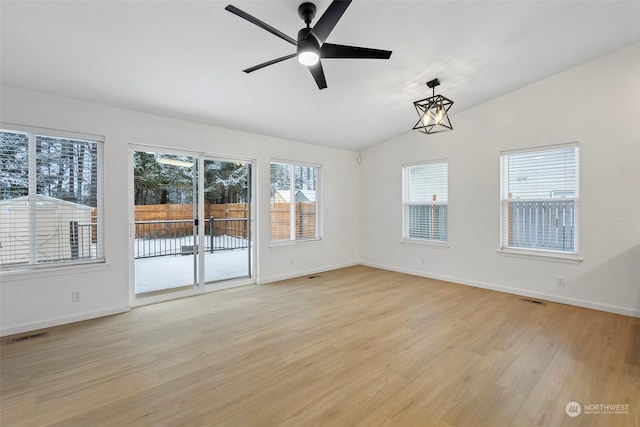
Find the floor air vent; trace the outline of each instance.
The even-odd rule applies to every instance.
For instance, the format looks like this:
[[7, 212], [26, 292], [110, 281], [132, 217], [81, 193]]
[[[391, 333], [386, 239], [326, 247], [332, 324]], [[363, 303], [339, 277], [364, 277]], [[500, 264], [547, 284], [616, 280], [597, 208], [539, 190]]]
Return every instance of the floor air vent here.
[[49, 333], [45, 331], [45, 332], [36, 333], [12, 338], [7, 341], [7, 344], [11, 344], [30, 340], [43, 337], [49, 336]]
[[307, 277], [309, 278], [307, 279], [314, 279], [322, 276], [318, 275], [312, 275]]
[[519, 300], [535, 304], [541, 305], [545, 305], [545, 302], [543, 301], [531, 299], [526, 298], [522, 298]]

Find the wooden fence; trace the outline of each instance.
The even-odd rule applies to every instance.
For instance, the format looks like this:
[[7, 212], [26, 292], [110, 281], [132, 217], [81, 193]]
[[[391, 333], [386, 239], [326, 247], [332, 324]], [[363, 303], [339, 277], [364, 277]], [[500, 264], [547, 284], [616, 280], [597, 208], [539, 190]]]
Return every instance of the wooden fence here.
[[[295, 225], [295, 239], [311, 239], [317, 237], [316, 228], [316, 202], [295, 202]], [[287, 240], [291, 239], [291, 207], [289, 203], [271, 203], [271, 241], [278, 241]]]
[[[184, 220], [193, 220], [193, 207], [189, 204], [161, 204], [159, 205], [139, 205], [134, 207], [134, 214], [135, 222], [156, 221], [185, 221], [186, 222], [173, 223], [165, 228], [155, 227], [136, 227], [136, 238], [159, 238], [190, 234], [193, 228], [193, 224]], [[316, 202], [296, 202], [295, 207], [295, 238], [300, 239], [311, 239], [316, 237]], [[271, 241], [287, 240], [291, 239], [291, 211], [289, 203], [271, 203]], [[248, 205], [243, 203], [235, 204], [204, 204], [205, 218], [225, 219], [248, 218]], [[214, 235], [229, 234], [229, 228], [221, 221], [215, 223]], [[247, 237], [247, 225], [246, 221], [242, 227], [231, 232], [236, 237]], [[208, 227], [208, 220], [204, 226]], [[205, 234], [210, 233], [206, 229]]]
[[[165, 229], [156, 227], [152, 228], [136, 227], [136, 238], [158, 238], [192, 233], [193, 227], [193, 223], [185, 221], [194, 219], [192, 204], [159, 204], [157, 205], [138, 205], [134, 207], [134, 219], [136, 223], [148, 221], [176, 221], [180, 220], [186, 222], [174, 223]], [[244, 218], [248, 218], [248, 205], [243, 203], [233, 204], [210, 204], [206, 203], [204, 207], [205, 218], [225, 219]], [[215, 234], [223, 234], [225, 225], [216, 223], [215, 228]], [[246, 222], [242, 229], [236, 229], [234, 232], [246, 237], [247, 233], [247, 225]], [[205, 221], [206, 228], [209, 221]]]

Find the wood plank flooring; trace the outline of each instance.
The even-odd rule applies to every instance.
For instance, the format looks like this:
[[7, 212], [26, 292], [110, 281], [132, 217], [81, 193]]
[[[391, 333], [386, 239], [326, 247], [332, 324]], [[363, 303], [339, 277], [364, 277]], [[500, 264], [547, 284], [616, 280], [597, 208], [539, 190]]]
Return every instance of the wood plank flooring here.
[[[318, 278], [299, 278], [266, 285], [242, 287], [135, 309], [128, 313], [46, 330], [50, 336], [9, 344], [6, 336], [1, 347], [1, 426], [317, 426], [511, 426], [640, 426], [640, 319], [548, 302], [544, 305], [521, 301], [521, 297], [361, 266], [321, 273]], [[596, 413], [586, 405], [620, 405], [618, 413]], [[569, 418], [564, 409], [571, 400], [582, 404], [582, 414]]]

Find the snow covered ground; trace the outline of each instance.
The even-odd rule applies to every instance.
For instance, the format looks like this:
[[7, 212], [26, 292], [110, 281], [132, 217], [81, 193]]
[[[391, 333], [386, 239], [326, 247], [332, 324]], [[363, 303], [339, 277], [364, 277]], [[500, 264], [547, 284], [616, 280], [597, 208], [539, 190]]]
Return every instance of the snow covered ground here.
[[[158, 257], [135, 259], [135, 293], [137, 294], [174, 288], [184, 286], [188, 286], [194, 284], [194, 255], [168, 255]], [[217, 251], [213, 253], [206, 252], [204, 256], [205, 268], [205, 278], [207, 283], [211, 282], [248, 276], [248, 249], [237, 249], [226, 251]]]

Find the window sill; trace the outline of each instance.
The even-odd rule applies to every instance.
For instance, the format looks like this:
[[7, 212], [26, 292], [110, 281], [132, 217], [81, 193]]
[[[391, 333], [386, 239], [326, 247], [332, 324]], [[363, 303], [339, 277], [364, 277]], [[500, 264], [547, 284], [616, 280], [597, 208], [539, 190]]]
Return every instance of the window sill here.
[[403, 239], [399, 242], [404, 245], [417, 246], [430, 247], [440, 249], [449, 250], [450, 246], [448, 242], [442, 242], [430, 240], [407, 239]]
[[290, 248], [305, 246], [311, 246], [320, 244], [324, 241], [321, 239], [310, 239], [308, 240], [289, 241], [277, 242], [271, 242], [268, 246], [270, 250], [291, 249]]
[[80, 274], [91, 272], [103, 271], [107, 269], [109, 265], [104, 262], [93, 262], [89, 263], [63, 266], [51, 266], [35, 268], [30, 268], [10, 270], [0, 271], [0, 277], [4, 280], [26, 280], [44, 278], [56, 276], [62, 276]]
[[527, 251], [504, 248], [502, 249], [498, 249], [498, 254], [504, 256], [538, 260], [562, 263], [575, 264], [581, 263], [584, 259], [576, 255], [572, 255], [548, 252], [538, 251], [533, 250]]

